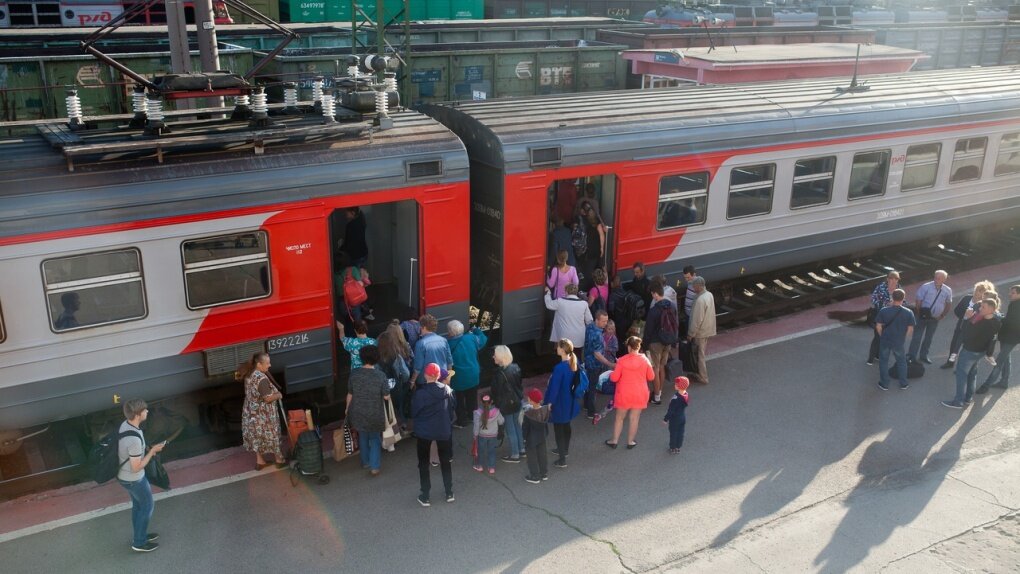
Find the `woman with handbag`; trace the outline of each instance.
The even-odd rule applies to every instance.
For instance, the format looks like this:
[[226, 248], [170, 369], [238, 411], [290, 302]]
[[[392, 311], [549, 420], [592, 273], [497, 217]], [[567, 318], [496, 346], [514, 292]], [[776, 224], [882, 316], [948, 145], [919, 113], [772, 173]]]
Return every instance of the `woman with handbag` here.
[[358, 434], [362, 468], [369, 469], [372, 476], [377, 476], [380, 472], [382, 441], [382, 434], [387, 425], [386, 401], [390, 400], [389, 384], [385, 375], [382, 371], [375, 368], [380, 359], [379, 348], [373, 344], [359, 349], [362, 366], [351, 371], [345, 416], [349, 424]]
[[276, 403], [283, 396], [272, 380], [269, 371], [271, 366], [269, 354], [264, 352], [254, 353], [250, 361], [242, 366], [241, 375], [245, 385], [245, 399], [242, 415], [242, 427], [243, 449], [256, 454], [255, 470], [261, 470], [270, 464], [264, 458], [264, 453], [273, 453], [278, 468], [284, 468], [287, 464], [281, 449], [280, 432], [280, 422]]
[[406, 429], [406, 420], [405, 407], [409, 405], [410, 362], [411, 358], [410, 346], [404, 338], [403, 332], [399, 324], [391, 323], [378, 339], [380, 358], [379, 367], [393, 383], [391, 390], [391, 397], [395, 414], [398, 420], [401, 430]]
[[491, 384], [493, 402], [505, 419], [504, 427], [510, 450], [510, 454], [501, 458], [504, 462], [513, 463], [518, 463], [525, 452], [525, 448], [520, 415], [524, 393], [520, 368], [513, 361], [513, 356], [509, 348], [503, 344], [494, 348], [493, 359], [497, 367], [496, 374]]
[[885, 281], [879, 283], [874, 289], [871, 296], [871, 306], [868, 312], [867, 321], [873, 330], [873, 338], [870, 345], [867, 364], [872, 366], [879, 355], [879, 345], [880, 337], [877, 331], [875, 331], [875, 319], [879, 311], [890, 304], [891, 300], [891, 293], [897, 289], [899, 284], [900, 276], [897, 271], [890, 271]]

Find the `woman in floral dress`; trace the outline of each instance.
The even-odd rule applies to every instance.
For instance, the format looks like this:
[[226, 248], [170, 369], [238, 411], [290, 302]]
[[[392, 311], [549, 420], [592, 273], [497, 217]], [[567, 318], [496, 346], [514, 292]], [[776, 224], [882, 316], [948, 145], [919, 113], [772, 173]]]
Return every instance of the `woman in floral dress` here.
[[279, 416], [276, 401], [282, 399], [282, 395], [270, 379], [268, 373], [271, 364], [269, 354], [263, 352], [255, 354], [242, 370], [245, 387], [245, 399], [242, 415], [242, 426], [243, 448], [256, 454], [256, 471], [269, 466], [263, 455], [267, 453], [273, 454], [278, 468], [286, 467], [286, 461], [281, 449]]

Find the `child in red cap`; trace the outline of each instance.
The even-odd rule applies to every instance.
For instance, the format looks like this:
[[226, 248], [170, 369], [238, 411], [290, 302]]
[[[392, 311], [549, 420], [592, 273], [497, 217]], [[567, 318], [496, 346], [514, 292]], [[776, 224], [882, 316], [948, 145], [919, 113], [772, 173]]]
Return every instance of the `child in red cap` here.
[[689, 378], [682, 376], [677, 376], [674, 381], [676, 392], [670, 402], [662, 423], [668, 426], [670, 435], [669, 450], [670, 454], [679, 454], [684, 440], [686, 417], [685, 411], [689, 401], [687, 390], [689, 386]]
[[532, 388], [525, 393], [528, 402], [525, 408], [523, 426], [522, 431], [526, 446], [526, 454], [529, 472], [525, 479], [528, 483], [537, 484], [548, 478], [546, 441], [550, 411], [550, 405], [542, 405], [543, 395], [538, 389]]

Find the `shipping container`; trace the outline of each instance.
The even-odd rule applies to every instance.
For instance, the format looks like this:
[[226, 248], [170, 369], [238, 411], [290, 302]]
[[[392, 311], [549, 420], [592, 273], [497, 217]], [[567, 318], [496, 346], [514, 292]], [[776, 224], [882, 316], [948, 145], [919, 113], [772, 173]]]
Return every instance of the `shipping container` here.
[[[545, 41], [541, 42], [496, 42], [417, 45], [407, 58], [407, 68], [401, 71], [402, 92], [409, 95], [409, 106], [454, 100], [499, 98], [543, 94], [621, 89], [624, 85], [626, 64], [618, 54], [625, 46], [589, 41]], [[333, 78], [343, 68], [342, 60], [351, 50], [342, 49], [286, 50], [273, 60], [260, 78], [266, 82], [297, 81], [300, 88], [299, 99], [310, 99], [312, 82], [316, 76], [324, 76], [327, 88], [331, 86]]]
[[[247, 5], [256, 11], [272, 20], [279, 22], [281, 21], [280, 10], [281, 0], [244, 0]], [[253, 19], [236, 10], [230, 13], [235, 24], [251, 24], [255, 22]]]
[[[20, 48], [0, 48], [0, 121], [14, 121], [66, 117], [65, 92], [68, 88], [77, 88], [86, 117], [131, 112], [130, 98], [134, 83], [117, 70], [74, 48], [59, 47], [28, 50]], [[103, 51], [138, 74], [148, 78], [170, 73], [170, 55], [165, 46], [131, 46], [105, 46]], [[243, 73], [253, 66], [253, 50], [221, 43], [219, 49], [221, 67]], [[200, 69], [200, 58], [196, 47], [191, 53], [192, 69]], [[175, 109], [170, 103], [166, 109]]]
[[680, 49], [694, 47], [707, 47], [714, 43], [717, 47], [764, 44], [839, 43], [856, 43], [867, 44], [875, 42], [875, 31], [867, 29], [854, 29], [843, 27], [816, 26], [812, 27], [742, 27], [708, 31], [698, 28], [674, 29], [642, 29], [598, 30], [597, 39], [603, 42], [626, 45], [630, 49]]

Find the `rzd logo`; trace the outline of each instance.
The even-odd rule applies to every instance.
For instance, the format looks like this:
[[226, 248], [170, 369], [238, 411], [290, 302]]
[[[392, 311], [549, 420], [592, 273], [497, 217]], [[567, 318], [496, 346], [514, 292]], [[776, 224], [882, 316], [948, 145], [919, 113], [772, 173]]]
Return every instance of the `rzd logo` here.
[[86, 14], [78, 13], [77, 18], [81, 26], [92, 26], [105, 24], [111, 21], [113, 17], [111, 13], [107, 11], [90, 14]]
[[540, 69], [540, 85], [547, 86], [571, 86], [573, 73], [571, 66], [560, 66], [556, 67], [544, 67]]

